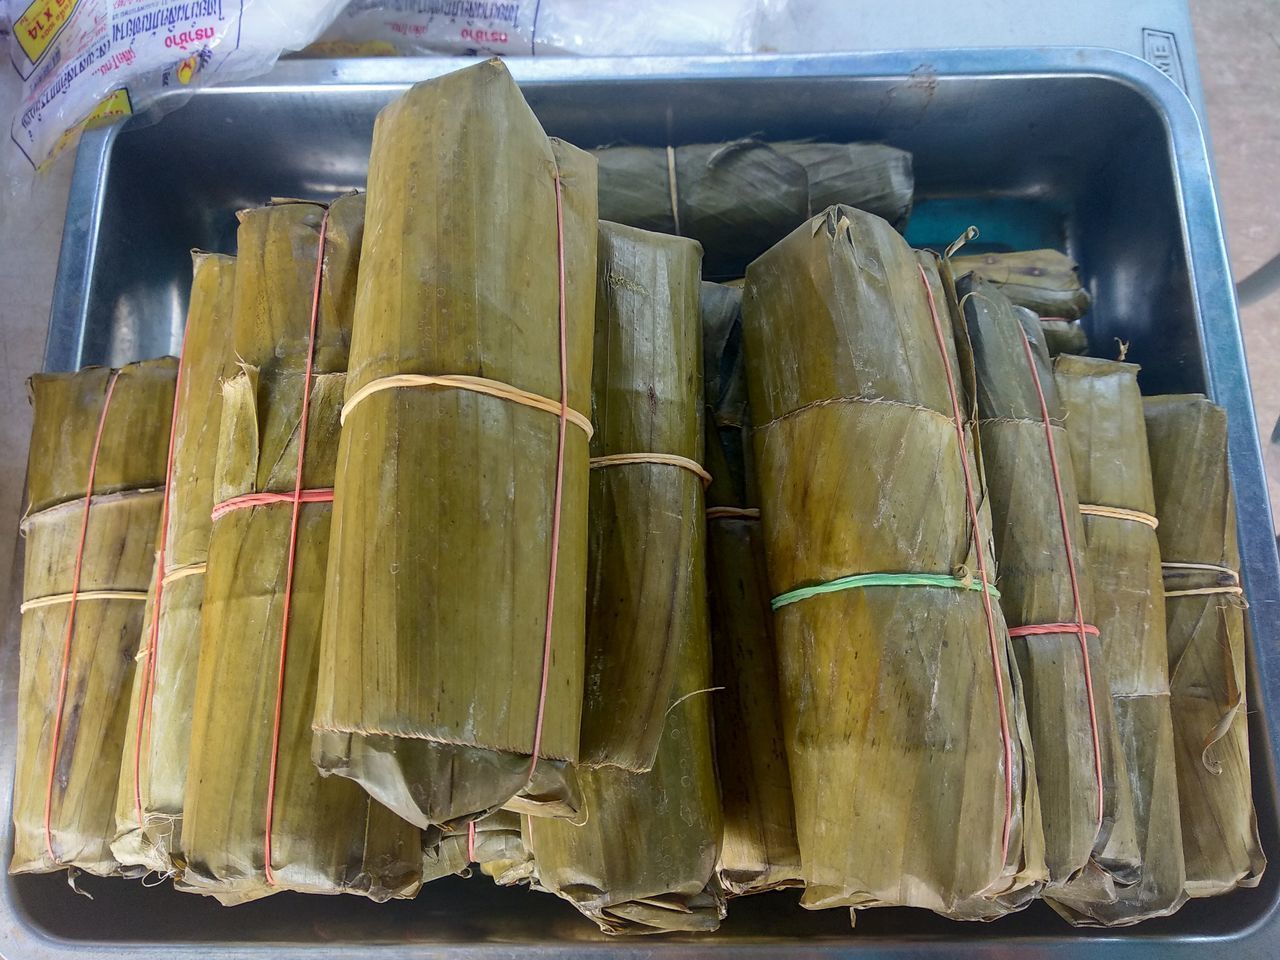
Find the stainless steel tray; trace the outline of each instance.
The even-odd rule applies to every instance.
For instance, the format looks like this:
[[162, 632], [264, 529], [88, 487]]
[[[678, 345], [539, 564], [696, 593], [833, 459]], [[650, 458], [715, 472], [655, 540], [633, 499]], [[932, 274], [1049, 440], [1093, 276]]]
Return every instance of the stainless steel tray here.
[[[512, 61], [511, 68], [549, 132], [586, 147], [621, 140], [659, 145], [757, 134], [770, 138], [882, 139], [915, 152], [919, 201], [909, 238], [919, 245], [941, 245], [975, 222], [989, 244], [1063, 243], [1079, 259], [1096, 301], [1088, 321], [1094, 344], [1106, 351], [1115, 336], [1129, 341], [1146, 391], [1205, 391], [1230, 410], [1231, 451], [1253, 640], [1249, 665], [1255, 792], [1265, 849], [1280, 856], [1277, 828], [1280, 665], [1276, 619], [1280, 574], [1228, 266], [1203, 135], [1189, 102], [1170, 81], [1143, 61], [1105, 50], [1059, 49], [750, 58]], [[570, 908], [552, 897], [496, 888], [485, 879], [437, 881], [412, 902], [377, 906], [357, 898], [306, 898], [288, 894], [229, 910], [202, 898], [118, 881], [84, 881], [94, 901], [75, 896], [61, 877], [5, 877], [0, 883], [0, 951], [8, 958], [178, 956], [264, 957], [561, 954], [628, 956], [668, 954], [875, 956], [932, 954], [1062, 956], [1086, 948], [1115, 957], [1190, 957], [1229, 950], [1238, 959], [1280, 954], [1277, 863], [1258, 889], [1189, 904], [1173, 918], [1114, 932], [1073, 931], [1041, 905], [991, 924], [966, 926], [904, 909], [866, 912], [851, 930], [845, 911], [803, 912], [786, 893], [737, 901], [718, 936], [608, 942]], [[188, 248], [232, 250], [236, 209], [276, 196], [326, 197], [364, 183], [374, 113], [406, 85], [460, 67], [457, 59], [284, 62], [265, 80], [202, 91], [159, 123], [89, 133], [81, 142], [67, 216], [46, 357], [48, 370], [124, 361], [177, 350], [189, 281]], [[0, 784], [12, 776], [18, 638], [12, 615], [0, 657]], [[7, 789], [1, 812], [11, 850]]]

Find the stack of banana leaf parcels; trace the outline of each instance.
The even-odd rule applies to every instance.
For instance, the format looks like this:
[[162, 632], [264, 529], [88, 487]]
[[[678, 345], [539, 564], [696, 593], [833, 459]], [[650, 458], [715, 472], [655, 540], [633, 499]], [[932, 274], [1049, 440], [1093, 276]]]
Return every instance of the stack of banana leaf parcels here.
[[12, 871], [171, 879], [175, 888], [234, 905], [284, 891], [412, 899], [429, 880], [472, 872], [564, 898], [608, 934], [715, 931], [734, 898], [790, 887], [804, 909], [916, 906], [956, 919], [992, 920], [1042, 899], [1071, 924], [1116, 926], [1173, 913], [1187, 900], [1256, 885], [1264, 869], [1250, 790], [1245, 613], [1223, 410], [1199, 395], [1141, 397], [1135, 364], [1090, 356], [1080, 319], [1090, 305], [1073, 261], [1057, 251], [942, 255], [911, 249], [900, 233], [912, 204], [910, 155], [883, 145], [798, 143], [580, 149], [546, 135], [502, 64], [494, 60], [418, 85], [381, 111], [374, 132], [367, 191], [320, 202], [281, 199], [239, 214], [236, 256], [197, 252], [180, 357], [34, 376]]

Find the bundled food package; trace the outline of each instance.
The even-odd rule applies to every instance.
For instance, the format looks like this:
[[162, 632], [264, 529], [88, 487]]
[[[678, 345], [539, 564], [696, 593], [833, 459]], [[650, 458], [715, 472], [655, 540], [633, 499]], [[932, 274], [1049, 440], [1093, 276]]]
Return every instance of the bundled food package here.
[[329, 372], [314, 374], [292, 362], [273, 371], [250, 366], [224, 384], [224, 412], [215, 488], [217, 497], [208, 562], [204, 625], [192, 716], [190, 767], [181, 841], [186, 866], [176, 885], [183, 890], [212, 896], [228, 906], [287, 890], [319, 894], [358, 893], [376, 900], [415, 895], [421, 882], [423, 862], [422, 832], [377, 803], [352, 781], [322, 776], [312, 763], [312, 720], [318, 676], [320, 626], [344, 374]]
[[1045, 834], [1045, 856], [1051, 886], [1075, 877], [1092, 860], [1105, 871], [1130, 879], [1138, 861], [1129, 782], [1118, 740], [1099, 631], [1093, 621], [1092, 581], [1085, 563], [1085, 539], [1061, 404], [1038, 319], [1013, 306], [999, 290], [974, 276], [964, 276], [957, 284], [975, 364], [980, 438], [1000, 574], [1001, 605], [1009, 627], [1026, 697]]
[[1042, 318], [1062, 321], [1078, 320], [1090, 307], [1091, 299], [1080, 280], [1077, 263], [1068, 255], [1053, 249], [978, 254], [954, 257], [952, 263], [957, 276], [970, 272], [996, 287], [1014, 304], [1028, 308]]
[[707, 414], [707, 463], [714, 477], [707, 490], [708, 589], [713, 657], [713, 710], [717, 764], [723, 805], [723, 834], [717, 872], [726, 894], [736, 896], [803, 884], [779, 700], [773, 621], [754, 473], [742, 332], [740, 287], [706, 283], [702, 284], [703, 355]]
[[950, 296], [931, 258], [916, 256], [887, 221], [838, 205], [801, 226], [747, 270], [743, 313], [756, 460], [778, 649], [781, 701], [807, 907], [913, 905], [958, 918], [986, 918], [1008, 910], [1005, 899], [1033, 889], [1046, 878], [1034, 768], [1019, 681], [996, 591], [988, 506], [979, 493], [974, 426], [965, 415]]
[[1137, 875], [1124, 884], [1089, 868], [1071, 882], [1046, 894], [1046, 900], [1070, 922], [1083, 925], [1120, 926], [1175, 912], [1185, 901], [1185, 876], [1171, 712], [1164, 602], [1151, 470], [1136, 366], [1115, 361], [1062, 355], [1055, 360], [1055, 384], [1065, 412], [1070, 453], [1084, 522], [1085, 560], [1093, 581], [1094, 622], [1100, 633], [1117, 728], [1130, 783], [1138, 861]]
[[380, 112], [374, 131], [365, 233], [337, 468], [313, 754], [321, 769], [357, 780], [375, 798], [416, 825], [461, 825], [506, 805], [539, 815], [583, 816], [570, 765], [577, 760], [583, 683], [591, 376], [597, 237], [595, 162], [588, 153], [548, 138], [501, 62], [489, 61], [416, 86]]
[[844, 144], [795, 142], [768, 143], [748, 138], [725, 143], [684, 145], [672, 147], [615, 146], [598, 149], [601, 218], [645, 229], [691, 237], [705, 247], [704, 274], [709, 278], [739, 278], [747, 264], [816, 211], [838, 202], [877, 213], [903, 229], [911, 207], [914, 184], [910, 153], [881, 144], [863, 143]]
[[534, 886], [563, 897], [609, 934], [646, 934], [716, 930], [726, 910], [715, 875], [721, 826], [711, 728], [710, 653], [703, 609], [702, 624], [682, 637], [676, 674], [657, 756], [650, 772], [636, 773], [613, 767], [580, 770], [579, 777], [589, 816], [583, 825], [552, 818], [525, 817], [526, 841], [534, 862]]
[[116, 370], [92, 366], [77, 373], [37, 374], [28, 382], [34, 413], [27, 481], [29, 505], [22, 527], [26, 540], [19, 664], [15, 770], [13, 788], [13, 873], [83, 871], [99, 875], [142, 875], [145, 869], [120, 863], [109, 847], [115, 834], [114, 813], [130, 698], [163, 497], [177, 361], [167, 358], [131, 364]]
[[705, 609], [703, 487], [710, 476], [701, 464], [704, 450], [699, 290], [700, 249], [697, 242], [602, 221], [599, 226], [592, 404], [595, 430], [592, 440], [586, 627], [586, 658], [580, 760], [582, 766], [615, 766], [638, 773], [650, 770], [657, 754], [681, 647], [691, 630], [706, 629]]
[[1199, 394], [1150, 397], [1144, 403], [1164, 585], [1174, 747], [1188, 896], [1212, 896], [1258, 884], [1267, 862], [1260, 845], [1251, 789], [1245, 672], [1246, 624], [1235, 510], [1228, 463], [1226, 411]]
[[[1080, 320], [1066, 320], [1051, 319], [1038, 321], [1047, 350], [1052, 357], [1063, 353], [1083, 355], [1089, 352], [1089, 341], [1087, 333]], [[1038, 315], [1024, 307], [1017, 307], [1020, 317], [1038, 319]]]
[[201, 619], [221, 407], [219, 382], [230, 367], [235, 261], [232, 257], [193, 251], [193, 280], [179, 366], [170, 440], [170, 462], [161, 512], [158, 550], [143, 629], [140, 659], [134, 677], [116, 801], [114, 854], [122, 863], [144, 867], [162, 874], [171, 872], [180, 834]]

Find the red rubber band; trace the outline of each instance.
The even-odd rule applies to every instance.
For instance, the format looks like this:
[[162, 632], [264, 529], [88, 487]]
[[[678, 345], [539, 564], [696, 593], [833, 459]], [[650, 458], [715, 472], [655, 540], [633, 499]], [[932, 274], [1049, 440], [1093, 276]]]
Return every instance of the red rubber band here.
[[[1069, 515], [1065, 500], [1053, 433], [1046, 401], [1030, 342], [1024, 333], [1022, 341], [1039, 402], [1059, 510], [1060, 523], [1068, 565], [1076, 623], [1073, 628], [1079, 636], [1095, 760], [1095, 774], [1098, 791], [1097, 815], [1100, 831], [1104, 814], [1104, 787], [1100, 741], [1088, 648], [1086, 636], [1090, 631], [1084, 620], [1082, 605], [1069, 528]], [[1097, 627], [1092, 627], [1093, 636], [1098, 636]]]
[[[300, 418], [294, 491], [288, 498], [292, 504], [278, 667], [264, 827], [264, 871], [266, 882], [274, 886], [276, 882], [272, 866], [272, 835], [280, 737], [286, 674], [287, 646], [297, 545], [300, 510], [304, 500], [303, 475], [312, 387], [315, 347], [329, 213], [327, 207], [320, 224], [309, 326], [308, 343]], [[266, 502], [278, 502], [274, 497]], [[331, 490], [328, 499], [333, 499]]]
[[58, 863], [53, 847], [51, 823], [53, 795], [68, 680], [69, 663], [88, 527], [97, 465], [108, 412], [119, 372], [113, 371], [108, 382], [90, 460], [81, 526], [74, 565], [60, 671], [59, 687], [54, 722], [43, 817], [43, 827], [47, 854], [52, 863]]
[[[241, 495], [222, 502], [216, 505], [211, 512], [211, 520], [216, 521], [221, 517], [236, 510], [282, 503], [294, 503], [295, 494], [283, 493], [262, 492]], [[303, 503], [322, 503], [333, 502], [334, 496], [333, 488], [303, 489], [296, 498]]]
[[475, 821], [473, 820], [468, 822], [467, 853], [469, 863], [475, 862], [475, 851], [476, 829]]
[[1009, 637], [1020, 637], [1036, 635], [1046, 635], [1066, 633], [1079, 633], [1082, 629], [1085, 634], [1097, 637], [1100, 636], [1100, 630], [1095, 626], [1090, 624], [1068, 623], [1053, 623], [1008, 628]]
[[561, 524], [564, 462], [568, 404], [567, 332], [566, 305], [566, 276], [564, 242], [564, 221], [561, 177], [558, 168], [554, 175], [556, 210], [558, 277], [558, 301], [560, 392], [560, 412], [559, 416], [550, 563], [540, 688], [530, 767], [526, 783], [531, 781], [537, 766], [542, 737], [549, 677], [553, 632], [553, 621]]
[[1006, 697], [1000, 663], [1000, 652], [991, 598], [987, 589], [989, 580], [981, 539], [980, 524], [969, 463], [961, 408], [946, 346], [946, 339], [941, 326], [932, 290], [923, 266], [916, 264], [925, 289], [937, 340], [940, 349], [953, 411], [954, 424], [958, 439], [964, 477], [968, 510], [972, 526], [978, 571], [983, 588], [981, 592], [987, 625], [1000, 714], [1000, 726], [1004, 756], [1005, 809], [1002, 832], [1001, 865], [1007, 861], [1011, 831], [1013, 796], [1012, 766], [1013, 758]]

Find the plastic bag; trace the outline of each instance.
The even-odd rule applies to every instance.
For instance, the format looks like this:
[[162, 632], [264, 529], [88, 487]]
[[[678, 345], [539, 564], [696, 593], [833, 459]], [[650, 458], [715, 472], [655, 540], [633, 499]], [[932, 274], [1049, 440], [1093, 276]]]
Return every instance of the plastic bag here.
[[425, 53], [520, 55], [678, 55], [748, 53], [757, 51], [758, 21], [767, 8], [771, 15], [788, 0], [504, 0], [352, 0], [315, 45], [304, 52], [313, 56], [415, 55]]
[[10, 59], [23, 84], [23, 94], [10, 126], [16, 164], [39, 165], [71, 140], [82, 123], [97, 124], [176, 105], [181, 101], [172, 93], [267, 71], [283, 51], [300, 49], [316, 37], [342, 8], [340, 0], [9, 0], [4, 5], [0, 20], [11, 20]]

